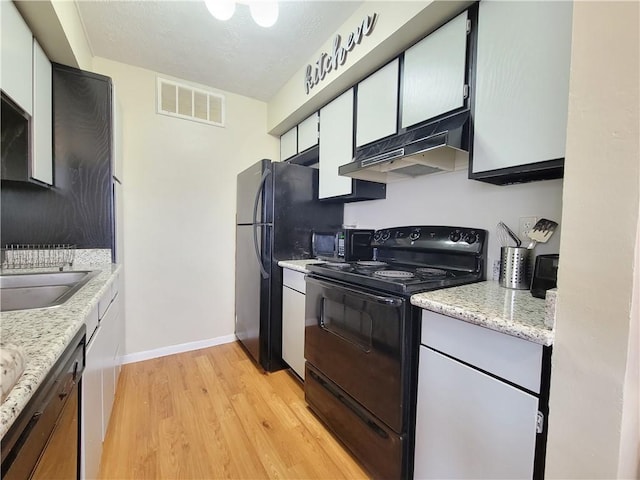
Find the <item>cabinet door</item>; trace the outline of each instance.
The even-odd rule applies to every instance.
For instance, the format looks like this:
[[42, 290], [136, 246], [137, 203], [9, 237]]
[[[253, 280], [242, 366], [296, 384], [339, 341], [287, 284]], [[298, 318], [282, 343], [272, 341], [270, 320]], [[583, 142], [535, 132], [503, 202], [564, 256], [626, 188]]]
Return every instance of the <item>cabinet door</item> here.
[[538, 398], [425, 347], [420, 346], [420, 356], [416, 427], [415, 466], [414, 477], [421, 479], [440, 479], [445, 478], [470, 479], [533, 478]]
[[405, 128], [464, 106], [465, 97], [464, 92], [466, 65], [467, 27], [467, 13], [466, 11], [440, 28], [412, 47], [405, 51], [404, 57], [402, 91], [402, 114], [401, 127]]
[[86, 366], [82, 378], [82, 433], [81, 466], [82, 478], [92, 479], [97, 478], [102, 449], [102, 374], [100, 354], [100, 345], [97, 341], [102, 332], [99, 326], [86, 350]]
[[305, 295], [291, 288], [285, 286], [283, 289], [283, 313], [282, 354], [283, 358], [296, 373], [304, 380], [304, 338], [305, 316]]
[[114, 337], [115, 337], [113, 366], [114, 376], [114, 395], [117, 391], [119, 377], [122, 363], [122, 358], [124, 351], [124, 346], [125, 336], [124, 338], [125, 329], [124, 320], [123, 297], [122, 293], [117, 293], [114, 299], [114, 306], [117, 310], [115, 333]]
[[101, 353], [103, 358], [102, 387], [102, 439], [106, 437], [109, 422], [115, 394], [115, 358], [117, 350], [117, 330], [119, 318], [119, 313], [118, 306], [114, 300], [109, 307], [105, 315], [101, 321], [101, 344], [105, 345]]
[[1, 1], [0, 5], [1, 13], [1, 51], [0, 88], [31, 116], [33, 111], [32, 104], [32, 80], [33, 76], [32, 53], [32, 33], [15, 6], [12, 1]]
[[297, 154], [298, 153], [297, 142], [297, 127], [294, 127], [280, 137], [280, 160], [283, 161]]
[[299, 124], [297, 128], [298, 136], [298, 152], [302, 152], [318, 144], [318, 111]]
[[572, 24], [572, 2], [515, 2], [481, 1], [479, 6], [473, 152], [471, 174], [476, 173], [564, 158], [567, 123]]
[[358, 147], [393, 134], [397, 133], [398, 89], [398, 76], [399, 60], [395, 59], [358, 84], [357, 97], [356, 138], [356, 146]]
[[349, 89], [320, 110], [319, 172], [319, 195], [321, 199], [351, 194], [353, 185], [350, 177], [340, 176], [338, 172], [339, 167], [353, 160], [353, 104], [354, 100], [353, 89]]
[[33, 44], [33, 144], [31, 178], [49, 185], [53, 185], [52, 127], [52, 72], [51, 63], [35, 38]]

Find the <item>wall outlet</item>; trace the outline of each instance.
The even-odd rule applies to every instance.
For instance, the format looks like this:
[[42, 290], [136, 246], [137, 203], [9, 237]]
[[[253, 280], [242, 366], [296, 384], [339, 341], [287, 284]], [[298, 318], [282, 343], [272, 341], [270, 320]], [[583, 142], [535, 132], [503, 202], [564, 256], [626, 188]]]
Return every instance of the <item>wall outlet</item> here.
[[528, 244], [529, 238], [527, 234], [534, 226], [539, 218], [531, 216], [532, 217], [519, 217], [519, 226], [518, 235], [525, 246]]

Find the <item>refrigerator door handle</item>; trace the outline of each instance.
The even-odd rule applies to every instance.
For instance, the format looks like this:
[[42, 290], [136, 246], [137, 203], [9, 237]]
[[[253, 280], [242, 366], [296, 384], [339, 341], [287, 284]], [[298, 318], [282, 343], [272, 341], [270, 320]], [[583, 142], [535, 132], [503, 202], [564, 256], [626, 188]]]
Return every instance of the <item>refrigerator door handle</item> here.
[[258, 243], [258, 238], [257, 231], [258, 227], [266, 227], [269, 225], [263, 224], [258, 225], [254, 224], [253, 227], [253, 237], [255, 253], [260, 267], [262, 278], [265, 279], [269, 278], [269, 273], [265, 270], [261, 256]]
[[[253, 215], [253, 237], [255, 254], [259, 264], [261, 272], [262, 278], [265, 279], [269, 278], [269, 273], [265, 270], [262, 259], [258, 243], [258, 237], [257, 233], [258, 225], [256, 225], [257, 221], [257, 214], [258, 206], [263, 189], [267, 178], [272, 172], [267, 168], [264, 172], [261, 178], [254, 202]], [[267, 226], [262, 224], [261, 226]]]
[[267, 177], [272, 173], [267, 167], [264, 172], [261, 178], [256, 194], [254, 202], [253, 213], [253, 219], [252, 223], [254, 224], [258, 223], [257, 220], [257, 214], [258, 206]]

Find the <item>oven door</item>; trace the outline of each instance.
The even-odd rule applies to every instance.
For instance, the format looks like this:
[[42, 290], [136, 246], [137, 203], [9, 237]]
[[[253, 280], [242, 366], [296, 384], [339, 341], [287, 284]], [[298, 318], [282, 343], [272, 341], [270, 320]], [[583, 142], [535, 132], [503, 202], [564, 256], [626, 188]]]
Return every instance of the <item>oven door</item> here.
[[405, 429], [403, 423], [405, 407], [403, 380], [408, 348], [406, 330], [409, 317], [407, 301], [401, 297], [376, 293], [306, 275], [305, 359], [328, 379], [393, 430], [401, 434]]

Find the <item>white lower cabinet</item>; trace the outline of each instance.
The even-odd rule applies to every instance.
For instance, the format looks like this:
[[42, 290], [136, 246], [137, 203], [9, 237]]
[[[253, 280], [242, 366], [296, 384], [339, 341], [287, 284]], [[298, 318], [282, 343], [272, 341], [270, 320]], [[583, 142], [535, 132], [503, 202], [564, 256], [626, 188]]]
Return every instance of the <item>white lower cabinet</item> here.
[[[422, 344], [420, 348], [414, 467], [414, 478], [419, 479], [529, 479], [533, 478], [536, 447], [539, 398], [531, 392], [505, 381], [493, 370], [482, 371], [448, 351], [436, 349], [444, 344], [436, 340], [443, 335], [437, 331], [444, 325], [444, 331], [451, 332], [446, 325], [462, 326], [465, 332], [451, 342], [462, 347], [474, 344], [476, 333], [480, 338], [479, 343], [506, 341], [509, 345], [513, 340], [521, 342], [526, 351], [529, 342], [481, 327], [431, 312], [423, 312]], [[484, 356], [488, 357], [484, 364], [490, 365], [495, 357], [501, 355], [500, 351], [486, 350]], [[533, 369], [532, 375], [540, 375], [540, 365], [531, 364]], [[487, 334], [496, 338], [482, 339]], [[429, 339], [435, 339], [432, 345]]]
[[305, 290], [304, 273], [287, 269], [283, 269], [283, 318], [282, 355], [284, 360], [294, 371], [299, 376], [304, 380], [304, 368], [305, 360], [304, 355], [305, 301]]
[[114, 400], [120, 366], [122, 335], [123, 331], [121, 294], [118, 293], [118, 279], [100, 301], [98, 309], [101, 315], [98, 326], [88, 344], [86, 351], [86, 364], [82, 380], [82, 440], [83, 444], [81, 460], [81, 478], [90, 479], [97, 478], [101, 458], [103, 442], [106, 434]]
[[440, 479], [445, 478], [468, 479], [531, 479], [533, 475], [538, 399], [533, 396], [490, 376], [422, 346], [420, 350], [420, 361], [416, 431], [415, 479]]
[[102, 373], [100, 367], [100, 345], [96, 343], [95, 338], [86, 348], [86, 367], [82, 379], [82, 459], [81, 464], [82, 478], [91, 479], [97, 478], [102, 447]]

